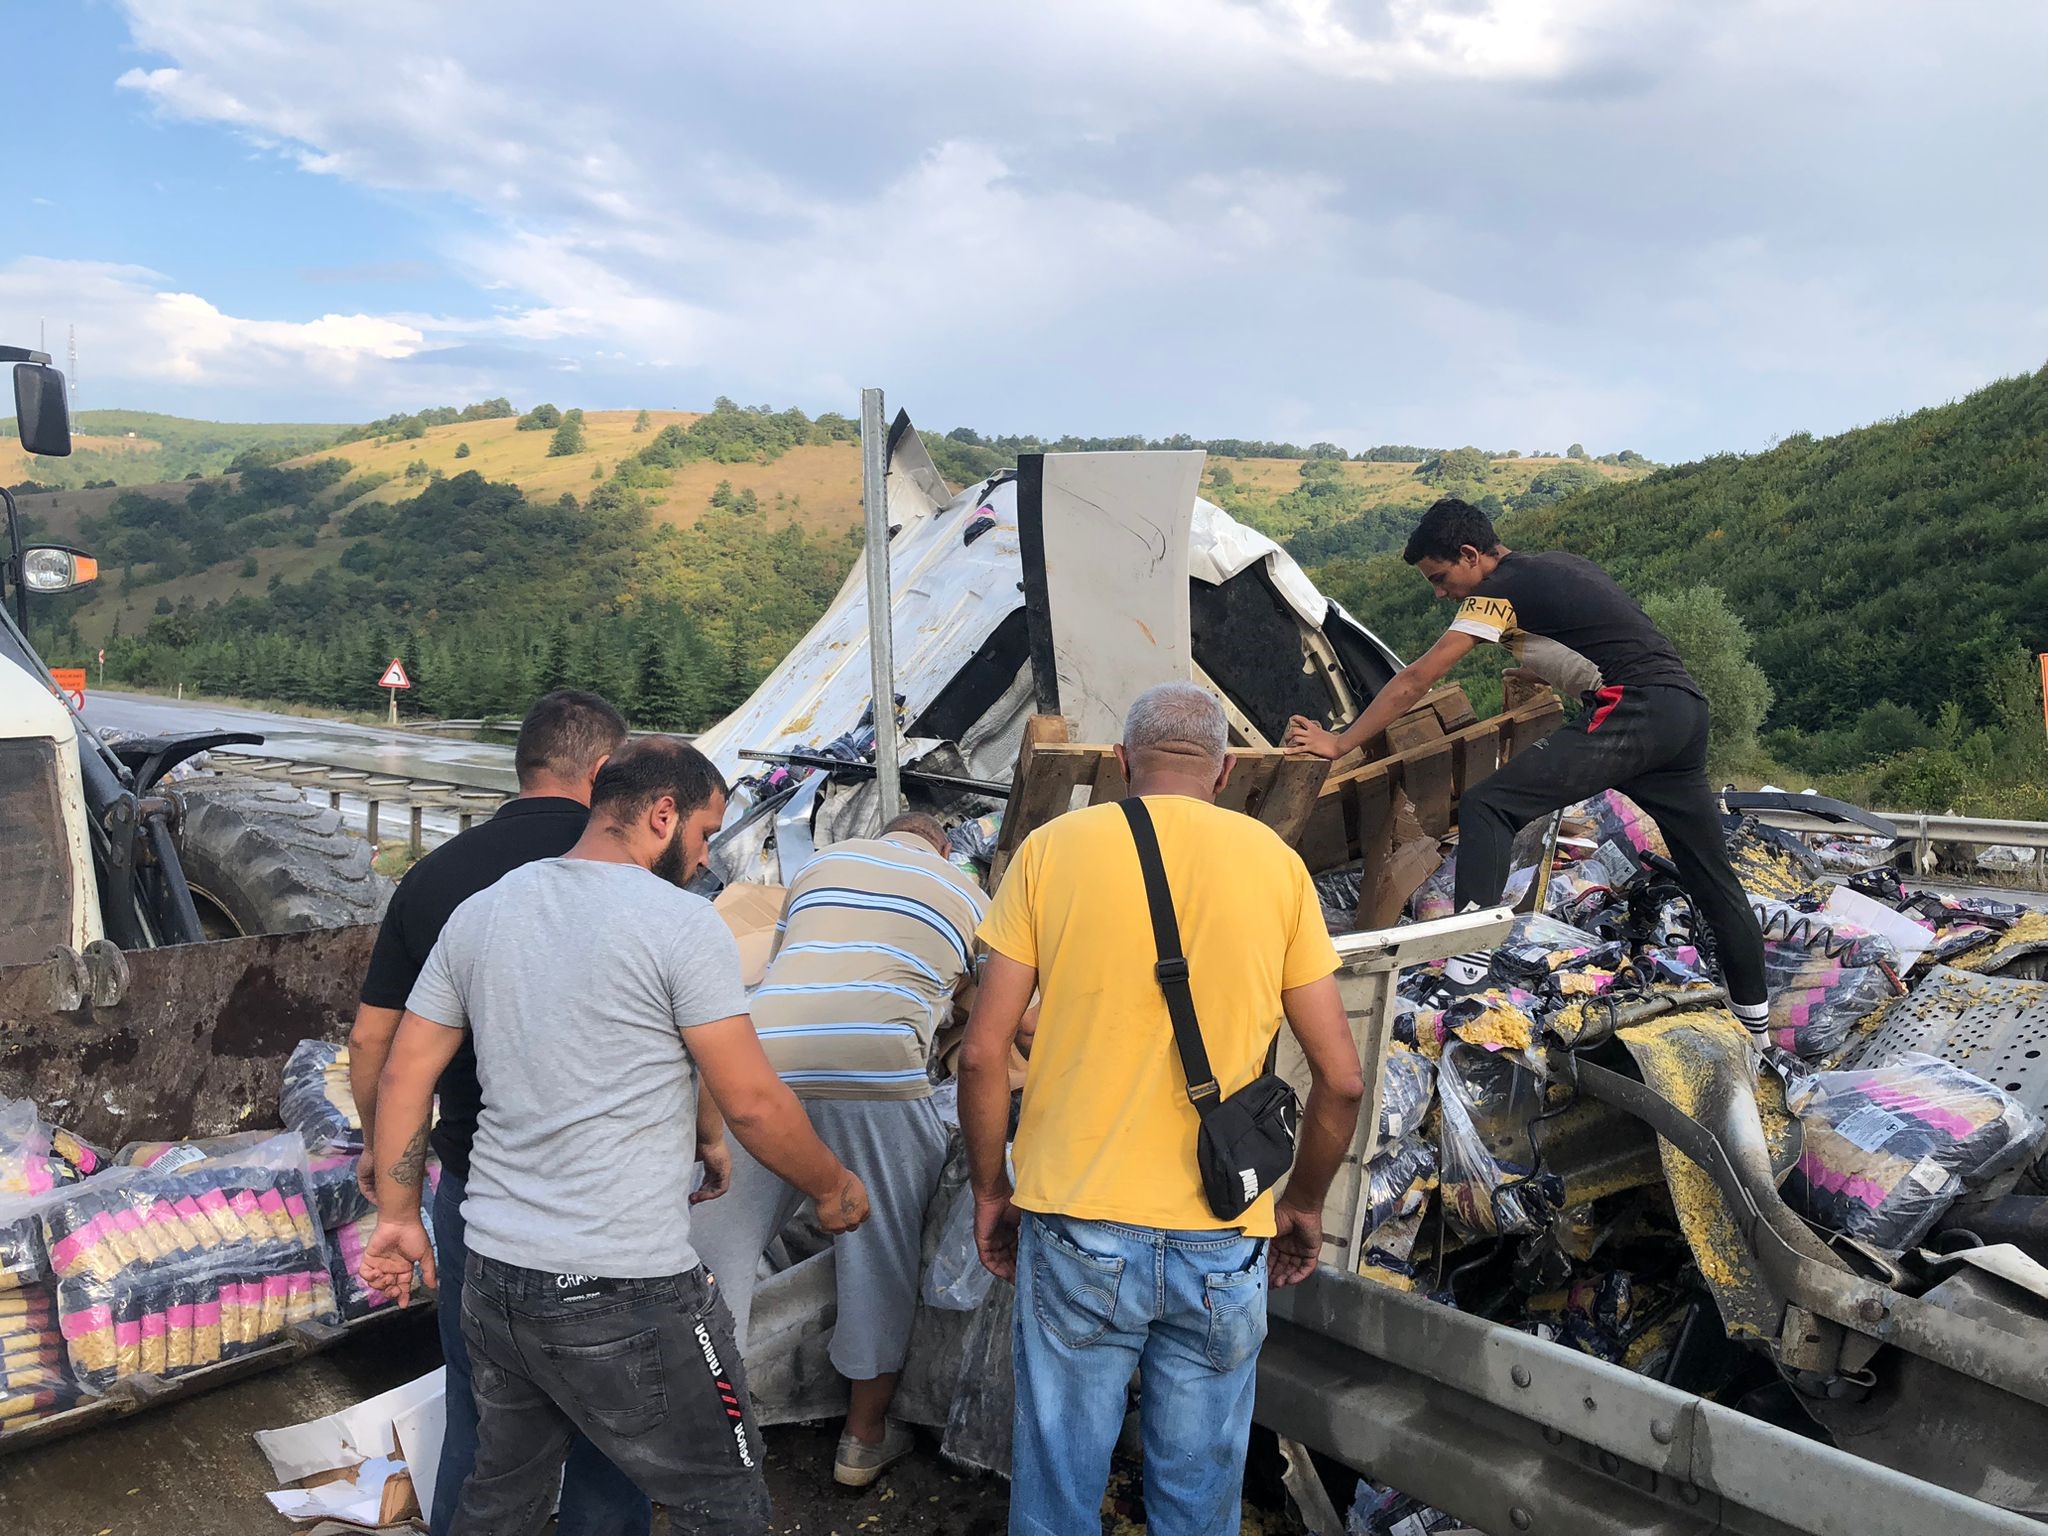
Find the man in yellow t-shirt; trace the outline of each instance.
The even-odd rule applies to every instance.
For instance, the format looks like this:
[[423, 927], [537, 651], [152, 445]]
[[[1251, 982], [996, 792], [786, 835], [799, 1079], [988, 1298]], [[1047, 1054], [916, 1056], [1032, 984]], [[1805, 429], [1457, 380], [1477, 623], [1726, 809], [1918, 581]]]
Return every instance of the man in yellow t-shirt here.
[[[1155, 969], [1157, 950], [1135, 845], [1122, 810], [1109, 804], [1061, 816], [1025, 839], [979, 932], [989, 952], [962, 1054], [960, 1106], [974, 1188], [977, 1239], [985, 1266], [1017, 1284], [1011, 1532], [1065, 1534], [1094, 1527], [1133, 1372], [1142, 1365], [1146, 1504], [1152, 1529], [1175, 1536], [1235, 1531], [1258, 1348], [1266, 1335], [1265, 1286], [1303, 1280], [1318, 1262], [1323, 1197], [1355, 1129], [1364, 1087], [1334, 975], [1338, 961], [1304, 864], [1267, 826], [1213, 804], [1230, 772], [1224, 716], [1214, 697], [1190, 683], [1148, 689], [1132, 706], [1117, 754], [1156, 827], [1204, 1044], [1223, 1097], [1259, 1076], [1284, 1014], [1313, 1074], [1295, 1166], [1277, 1207], [1270, 1193], [1229, 1222], [1208, 1208], [1196, 1159], [1198, 1124]], [[1003, 1168], [1010, 1051], [1035, 988], [1042, 995], [1014, 1146], [1015, 1190]]]

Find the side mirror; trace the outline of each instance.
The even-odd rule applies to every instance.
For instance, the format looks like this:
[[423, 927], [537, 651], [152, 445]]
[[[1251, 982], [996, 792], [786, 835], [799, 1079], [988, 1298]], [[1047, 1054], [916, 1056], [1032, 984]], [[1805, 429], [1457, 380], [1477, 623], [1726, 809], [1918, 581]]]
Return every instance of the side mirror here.
[[42, 594], [53, 594], [71, 591], [96, 581], [99, 573], [98, 561], [81, 551], [61, 546], [32, 546], [24, 551], [22, 559], [22, 581], [27, 590]]
[[29, 454], [41, 456], [68, 456], [72, 450], [70, 423], [63, 374], [45, 364], [21, 362], [13, 368], [17, 426], [22, 447]]

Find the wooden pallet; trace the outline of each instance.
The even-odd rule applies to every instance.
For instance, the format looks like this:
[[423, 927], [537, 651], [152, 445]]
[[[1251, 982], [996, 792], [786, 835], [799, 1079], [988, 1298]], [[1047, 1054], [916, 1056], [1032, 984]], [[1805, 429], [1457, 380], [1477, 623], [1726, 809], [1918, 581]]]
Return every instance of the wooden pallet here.
[[[1071, 808], [1120, 800], [1129, 792], [1125, 775], [1110, 745], [1069, 742], [1067, 722], [1060, 717], [1038, 716], [1028, 721], [990, 874], [989, 890], [997, 887], [1018, 846], [1033, 831]], [[1318, 804], [1320, 792], [1332, 765], [1323, 758], [1271, 749], [1233, 749], [1233, 774], [1216, 802], [1224, 808], [1244, 812], [1272, 827], [1291, 846], [1298, 842]]]
[[1434, 843], [1455, 828], [1457, 801], [1506, 761], [1556, 729], [1562, 720], [1562, 704], [1548, 692], [1512, 711], [1470, 723], [1378, 759], [1342, 769], [1326, 778], [1299, 847], [1313, 871], [1359, 860], [1382, 877], [1364, 884], [1356, 920], [1361, 928], [1383, 926], [1429, 870], [1395, 857], [1424, 839]]

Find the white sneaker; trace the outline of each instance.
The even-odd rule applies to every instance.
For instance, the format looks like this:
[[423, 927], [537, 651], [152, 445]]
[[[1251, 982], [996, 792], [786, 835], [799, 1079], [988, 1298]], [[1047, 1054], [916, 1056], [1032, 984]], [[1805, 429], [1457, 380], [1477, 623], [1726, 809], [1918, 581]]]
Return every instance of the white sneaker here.
[[887, 1468], [909, 1455], [916, 1443], [910, 1429], [891, 1419], [886, 1421], [885, 1436], [881, 1445], [868, 1445], [848, 1433], [842, 1433], [836, 1451], [833, 1473], [834, 1483], [851, 1488], [863, 1488], [872, 1484]]

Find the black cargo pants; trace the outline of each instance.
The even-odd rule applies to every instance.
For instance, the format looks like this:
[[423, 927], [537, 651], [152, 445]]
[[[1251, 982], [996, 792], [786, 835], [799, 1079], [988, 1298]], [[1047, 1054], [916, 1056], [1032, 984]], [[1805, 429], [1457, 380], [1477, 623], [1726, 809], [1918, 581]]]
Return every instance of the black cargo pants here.
[[1709, 710], [1703, 699], [1680, 687], [1611, 685], [1588, 697], [1594, 707], [1582, 723], [1560, 729], [1510, 760], [1460, 798], [1454, 902], [1457, 909], [1498, 904], [1507, 882], [1513, 838], [1530, 821], [1610, 789], [1619, 790], [1652, 817], [1664, 836], [1684, 885], [1712, 932], [1731, 1000], [1739, 1005], [1767, 1002], [1762, 936], [1754, 914], [1727, 858], [1722, 819], [1706, 771]]
[[654, 1279], [608, 1279], [526, 1270], [470, 1252], [465, 1270], [461, 1321], [471, 1360], [479, 1443], [474, 1471], [464, 1485], [452, 1536], [539, 1536], [553, 1511], [564, 1456], [574, 1431], [580, 1431], [653, 1501], [666, 1507], [672, 1533], [767, 1536], [772, 1511], [761, 1468], [764, 1450], [751, 1410], [732, 1322], [713, 1279], [703, 1265], [679, 1276]]

